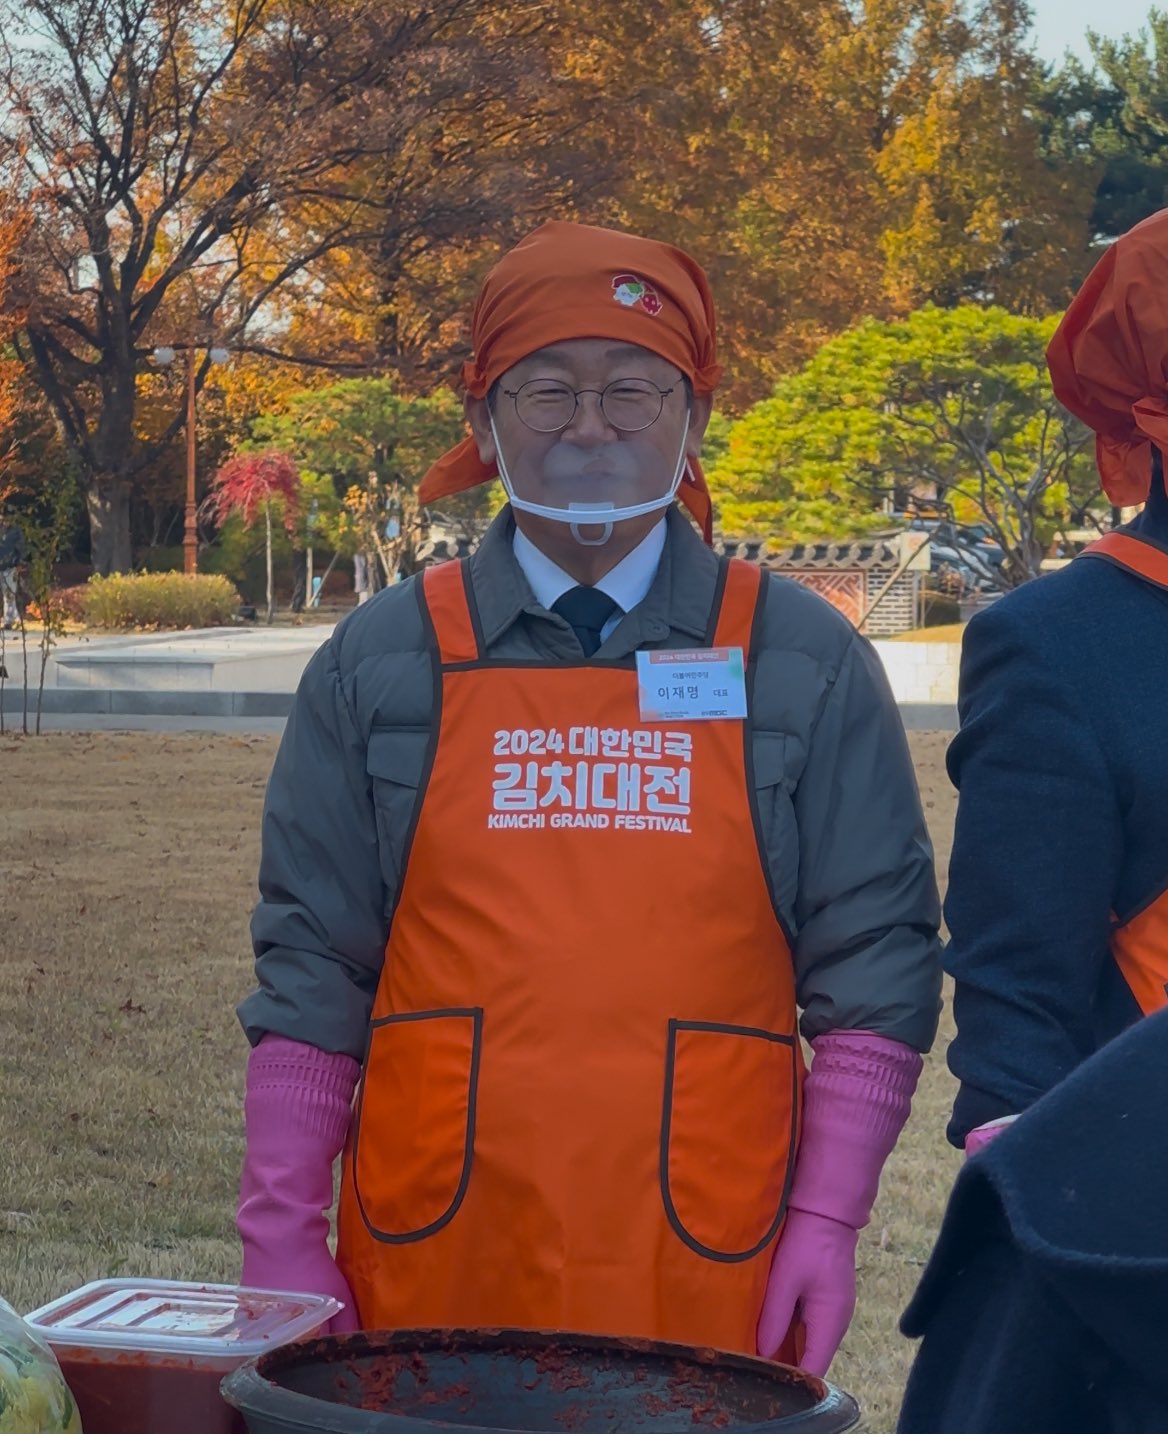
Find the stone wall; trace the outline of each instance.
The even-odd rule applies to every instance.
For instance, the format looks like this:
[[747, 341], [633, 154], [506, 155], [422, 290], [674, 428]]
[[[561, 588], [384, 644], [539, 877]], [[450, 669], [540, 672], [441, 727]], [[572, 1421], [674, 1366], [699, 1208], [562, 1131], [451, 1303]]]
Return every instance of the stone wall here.
[[[774, 566], [772, 570], [818, 593], [845, 615], [854, 624], [858, 624], [869, 605], [887, 581], [888, 574], [878, 571], [852, 570], [837, 571], [807, 570]], [[891, 637], [910, 630], [917, 625], [919, 575], [909, 572], [897, 579], [868, 620], [866, 631], [870, 637]]]
[[956, 704], [957, 698], [961, 644], [950, 642], [940, 643], [875, 641], [873, 645], [881, 659], [897, 702], [903, 704]]
[[[885, 638], [912, 630], [918, 623], [919, 573], [907, 572], [897, 579], [868, 620], [865, 631], [871, 638]], [[870, 602], [887, 579], [885, 575], [873, 574], [869, 576]], [[873, 578], [880, 578], [878, 583], [873, 583]]]

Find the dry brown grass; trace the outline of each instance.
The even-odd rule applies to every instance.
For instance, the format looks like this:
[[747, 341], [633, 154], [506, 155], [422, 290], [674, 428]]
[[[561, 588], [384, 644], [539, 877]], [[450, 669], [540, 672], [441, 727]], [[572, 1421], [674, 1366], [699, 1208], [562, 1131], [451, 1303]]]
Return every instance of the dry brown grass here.
[[[0, 739], [0, 1106], [0, 1295], [26, 1310], [89, 1279], [116, 1273], [175, 1278], [233, 1279], [239, 1265], [232, 1215], [241, 1150], [240, 1108], [244, 1047], [232, 1010], [252, 981], [246, 922], [253, 899], [263, 788], [277, 741], [267, 737], [95, 733]], [[864, 1399], [872, 1434], [890, 1434], [911, 1351], [894, 1329], [929, 1249], [958, 1160], [941, 1134], [952, 1091], [944, 1065], [948, 1024], [928, 1064], [912, 1122], [885, 1175], [879, 1206], [861, 1244], [859, 1313], [832, 1376]], [[911, 740], [942, 871], [947, 864], [954, 806], [942, 764], [944, 737], [915, 733]]]

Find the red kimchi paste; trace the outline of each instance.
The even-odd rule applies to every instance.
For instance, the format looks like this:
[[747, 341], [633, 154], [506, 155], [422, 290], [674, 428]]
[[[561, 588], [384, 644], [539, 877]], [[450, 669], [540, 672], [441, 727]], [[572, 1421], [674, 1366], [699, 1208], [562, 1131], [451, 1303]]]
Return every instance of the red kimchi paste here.
[[223, 1401], [218, 1390], [230, 1367], [201, 1365], [189, 1358], [130, 1352], [99, 1358], [88, 1351], [59, 1346], [54, 1349], [66, 1381], [77, 1403], [85, 1434], [247, 1434], [244, 1418]]

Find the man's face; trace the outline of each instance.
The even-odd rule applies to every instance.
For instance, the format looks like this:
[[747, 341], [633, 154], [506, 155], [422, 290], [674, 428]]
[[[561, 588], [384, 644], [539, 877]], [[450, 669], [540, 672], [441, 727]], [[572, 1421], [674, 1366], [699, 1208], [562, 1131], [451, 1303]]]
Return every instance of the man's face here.
[[[701, 396], [690, 405], [682, 374], [667, 361], [642, 347], [601, 339], [574, 339], [537, 351], [509, 370], [495, 388], [493, 435], [485, 400], [468, 399], [466, 411], [483, 461], [497, 461], [496, 438], [516, 495], [528, 501], [567, 510], [573, 504], [605, 503], [624, 508], [664, 497], [671, 490], [681, 454], [697, 458], [712, 402]], [[554, 384], [595, 391], [582, 394], [568, 423], [556, 432], [534, 431], [521, 414], [543, 424], [542, 406], [556, 403]], [[655, 410], [660, 392], [660, 415], [647, 427], [631, 432], [620, 426], [630, 414], [635, 422], [645, 400]], [[646, 533], [660, 517], [659, 511], [628, 522]], [[611, 395], [602, 409], [599, 394], [608, 388]], [[582, 523], [586, 535], [594, 530]]]

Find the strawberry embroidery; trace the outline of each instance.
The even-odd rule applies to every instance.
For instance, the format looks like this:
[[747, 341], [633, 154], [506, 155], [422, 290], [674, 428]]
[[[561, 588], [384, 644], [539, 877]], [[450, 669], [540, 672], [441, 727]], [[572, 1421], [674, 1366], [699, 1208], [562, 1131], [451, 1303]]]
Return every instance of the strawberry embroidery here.
[[614, 276], [612, 283], [614, 299], [624, 307], [631, 308], [640, 305], [647, 314], [655, 317], [662, 311], [663, 305], [660, 297], [655, 288], [647, 281], [635, 275], [626, 273]]

